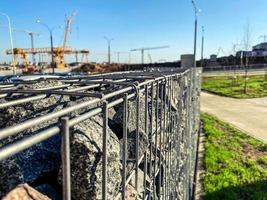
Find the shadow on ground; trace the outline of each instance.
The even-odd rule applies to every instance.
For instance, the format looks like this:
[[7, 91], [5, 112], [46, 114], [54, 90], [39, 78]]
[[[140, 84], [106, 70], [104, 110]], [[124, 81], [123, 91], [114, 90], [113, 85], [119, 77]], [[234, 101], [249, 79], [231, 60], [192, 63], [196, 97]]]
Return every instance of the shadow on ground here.
[[263, 181], [254, 182], [254, 183], [247, 184], [236, 186], [232, 186], [226, 187], [216, 191], [209, 193], [204, 196], [204, 200], [267, 200], [267, 180], [263, 180]]

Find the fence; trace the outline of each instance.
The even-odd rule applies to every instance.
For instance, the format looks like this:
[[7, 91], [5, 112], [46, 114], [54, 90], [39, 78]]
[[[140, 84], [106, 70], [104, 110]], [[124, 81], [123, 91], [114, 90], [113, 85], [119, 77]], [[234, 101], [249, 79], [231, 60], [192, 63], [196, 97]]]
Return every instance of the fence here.
[[[0, 131], [0, 160], [3, 166], [7, 159], [11, 159], [48, 140], [60, 135], [61, 139], [61, 166], [59, 172], [59, 181], [62, 185], [62, 198], [67, 200], [74, 199], [132, 199], [157, 199], [191, 199], [193, 194], [196, 150], [199, 123], [200, 69], [179, 70], [169, 72], [139, 72], [109, 73], [105, 74], [52, 79], [62, 84], [48, 87], [42, 87], [50, 81], [38, 80], [1, 85], [0, 93], [2, 98], [0, 102], [0, 109], [2, 117], [7, 113], [7, 109], [12, 108], [12, 113], [25, 104], [27, 109], [32, 106], [41, 112], [26, 111], [25, 118], [18, 116], [15, 124], [5, 123]], [[53, 104], [52, 98], [58, 97], [52, 110], [50, 109]], [[45, 84], [38, 88], [41, 82]], [[64, 106], [60, 108], [62, 101]], [[45, 104], [40, 104], [44, 100]]]

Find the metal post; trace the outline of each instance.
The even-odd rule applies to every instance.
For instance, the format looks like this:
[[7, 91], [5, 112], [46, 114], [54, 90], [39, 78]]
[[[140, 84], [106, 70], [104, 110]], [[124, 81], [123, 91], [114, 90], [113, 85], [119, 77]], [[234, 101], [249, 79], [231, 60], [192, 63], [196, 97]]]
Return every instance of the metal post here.
[[167, 171], [168, 169], [167, 176], [168, 180], [167, 180], [168, 182], [167, 183], [168, 199], [170, 199], [170, 170], [170, 145], [171, 141], [170, 140], [171, 124], [172, 117], [171, 112], [171, 76], [169, 79], [168, 97], [168, 126], [167, 138], [168, 142], [167, 151], [168, 149], [168, 156], [167, 163], [168, 161], [167, 167], [168, 165]]
[[168, 143], [167, 132], [168, 114], [168, 107], [167, 103], [168, 89], [169, 85], [167, 84], [169, 83], [168, 78], [166, 78], [165, 85], [165, 90], [164, 107], [164, 185], [163, 190], [164, 188], [164, 199], [167, 200], [167, 154], [167, 141]]
[[[149, 139], [149, 133], [148, 120], [149, 122], [148, 117], [149, 117], [148, 110], [148, 87], [146, 84], [145, 89], [145, 132]], [[144, 189], [143, 200], [147, 199], [146, 198], [146, 185], [147, 169], [147, 150], [145, 150], [144, 167], [144, 181], [143, 186], [144, 184]]]
[[153, 103], [154, 89], [154, 83], [152, 83], [151, 86], [151, 111], [150, 126], [149, 141], [150, 149], [149, 168], [149, 172], [150, 182], [151, 180], [149, 188], [150, 192], [149, 190], [149, 195], [148, 199], [152, 198], [151, 197], [151, 187], [153, 183], [152, 170], [152, 156], [153, 152], [152, 154], [153, 138], [153, 111], [154, 107], [153, 105], [154, 101]]
[[103, 151], [102, 160], [102, 198], [103, 200], [107, 200], [107, 177], [108, 179], [107, 170], [107, 150], [108, 132], [108, 103], [109, 102], [105, 101], [103, 103], [103, 136], [102, 147]]
[[143, 66], [144, 62], [144, 49], [141, 49], [141, 63]]
[[6, 17], [8, 22], [9, 31], [10, 41], [12, 52], [12, 59], [13, 71], [13, 75], [17, 74], [16, 73], [16, 67], [15, 58], [14, 51], [13, 40], [12, 31], [11, 22], [10, 18], [7, 14], [0, 12], [0, 14]]
[[61, 137], [62, 143], [62, 151], [61, 155], [62, 163], [63, 184], [63, 199], [66, 200], [71, 200], [71, 182], [70, 163], [70, 149], [69, 130], [69, 119], [68, 117], [64, 117], [61, 119], [62, 133]]
[[111, 61], [111, 57], [110, 46], [110, 41], [108, 41], [108, 63], [109, 65]]
[[156, 124], [155, 141], [155, 153], [154, 151], [155, 157], [154, 169], [153, 182], [153, 194], [155, 200], [156, 198], [156, 179], [157, 163], [157, 151], [158, 135], [158, 106], [159, 102], [158, 104], [159, 96], [159, 83], [157, 80], [156, 87], [156, 100], [155, 117]]
[[163, 97], [163, 93], [164, 87], [163, 83], [161, 83], [160, 88], [161, 89], [160, 94], [161, 103], [160, 106], [160, 136], [159, 151], [160, 151], [159, 154], [159, 196], [159, 200], [161, 199], [161, 193], [162, 179], [161, 181], [162, 177], [162, 134], [164, 134], [163, 127], [163, 120], [164, 122], [163, 115], [163, 102], [164, 104]]
[[104, 35], [104, 39], [107, 41], [108, 45], [108, 64], [112, 63], [111, 62], [111, 46], [110, 48], [111, 44], [111, 41], [114, 40], [113, 38], [111, 39], [105, 36]]
[[197, 23], [198, 18], [196, 17], [198, 17], [198, 13], [200, 12], [199, 8], [198, 10], [195, 4], [195, 2], [196, 1], [192, 0], [193, 8], [194, 8], [195, 20], [194, 35], [194, 69], [196, 66], [196, 58], [197, 42], [197, 24], [198, 22]]
[[136, 156], [135, 171], [135, 186], [137, 194], [138, 194], [138, 176], [139, 162], [138, 164], [139, 158], [139, 132], [140, 116], [140, 103], [139, 90], [136, 97], [136, 142], [135, 140], [136, 146], [135, 152]]
[[202, 39], [201, 52], [201, 67], [203, 67], [204, 59], [204, 28], [202, 25]]
[[[29, 33], [31, 41], [31, 48], [32, 52], [34, 52], [34, 37], [33, 33]], [[32, 58], [33, 64], [36, 64], [35, 55], [35, 54], [36, 53], [32, 53]]]
[[51, 51], [51, 56], [52, 70], [53, 75], [55, 72], [55, 67], [54, 58], [54, 54], [53, 39], [52, 30], [50, 30], [50, 37]]
[[194, 69], [196, 66], [196, 52], [197, 46], [196, 48], [197, 42], [197, 14], [195, 17], [195, 25], [194, 40]]
[[123, 153], [122, 157], [123, 161], [122, 163], [123, 167], [122, 174], [122, 199], [125, 199], [126, 191], [126, 184], [127, 166], [127, 139], [128, 119], [127, 121], [128, 113], [128, 94], [125, 94], [123, 100], [124, 104], [123, 121]]

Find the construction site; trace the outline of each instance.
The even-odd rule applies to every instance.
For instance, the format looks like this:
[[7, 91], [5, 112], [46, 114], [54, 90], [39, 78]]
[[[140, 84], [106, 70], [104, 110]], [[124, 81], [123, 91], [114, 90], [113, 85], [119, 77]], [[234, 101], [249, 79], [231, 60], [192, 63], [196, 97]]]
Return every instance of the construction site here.
[[[88, 61], [89, 49], [75, 49], [68, 46], [68, 36], [71, 31], [71, 23], [77, 12], [73, 12], [71, 16], [66, 16], [63, 45], [56, 48], [53, 44], [52, 31], [49, 26], [51, 47], [35, 47], [34, 39], [39, 33], [27, 31], [22, 31], [30, 36], [31, 48], [15, 48], [6, 50], [6, 54], [13, 57], [13, 61], [6, 70], [12, 71], [11, 76], [2, 76], [0, 87], [0, 198], [10, 200], [18, 196], [22, 199], [47, 200], [92, 200], [125, 199], [129, 200], [140, 199], [192, 199], [196, 190], [195, 183], [198, 136], [200, 128], [199, 122], [201, 69], [186, 68], [182, 69], [173, 64], [170, 69], [163, 66], [149, 67], [144, 66], [145, 55], [149, 55], [150, 62], [152, 62], [151, 54], [144, 54], [153, 50], [169, 48], [169, 45], [138, 48], [129, 51], [141, 53], [141, 68], [130, 64], [121, 64], [119, 55], [125, 52], [116, 52], [118, 59], [116, 63], [111, 63], [110, 46], [110, 39], [105, 38], [108, 42], [108, 62], [100, 64]], [[66, 56], [74, 56], [76, 61], [74, 66], [66, 62]], [[52, 58], [50, 63], [40, 63], [43, 54]]]

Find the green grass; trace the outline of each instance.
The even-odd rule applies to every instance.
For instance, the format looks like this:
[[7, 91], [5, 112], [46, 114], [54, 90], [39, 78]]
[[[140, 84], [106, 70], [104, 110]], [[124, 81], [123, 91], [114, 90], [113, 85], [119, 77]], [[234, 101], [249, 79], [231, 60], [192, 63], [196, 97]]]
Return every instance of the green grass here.
[[225, 96], [236, 98], [252, 98], [263, 97], [267, 96], [267, 80], [265, 80], [265, 76], [263, 75], [256, 75], [254, 76], [249, 76], [247, 80], [248, 86], [247, 92], [245, 95], [244, 90], [244, 77], [240, 76], [235, 76], [237, 77], [232, 76], [214, 77], [203, 77], [202, 82], [202, 90], [206, 91], [220, 95]]
[[267, 199], [267, 145], [255, 139], [248, 136], [230, 125], [219, 120], [214, 117], [207, 114], [202, 114], [201, 117], [203, 124], [203, 130], [206, 136], [205, 147], [205, 161], [204, 159], [205, 169], [204, 188], [205, 194], [204, 199], [211, 200], [237, 200], [241, 199], [262, 200]]

